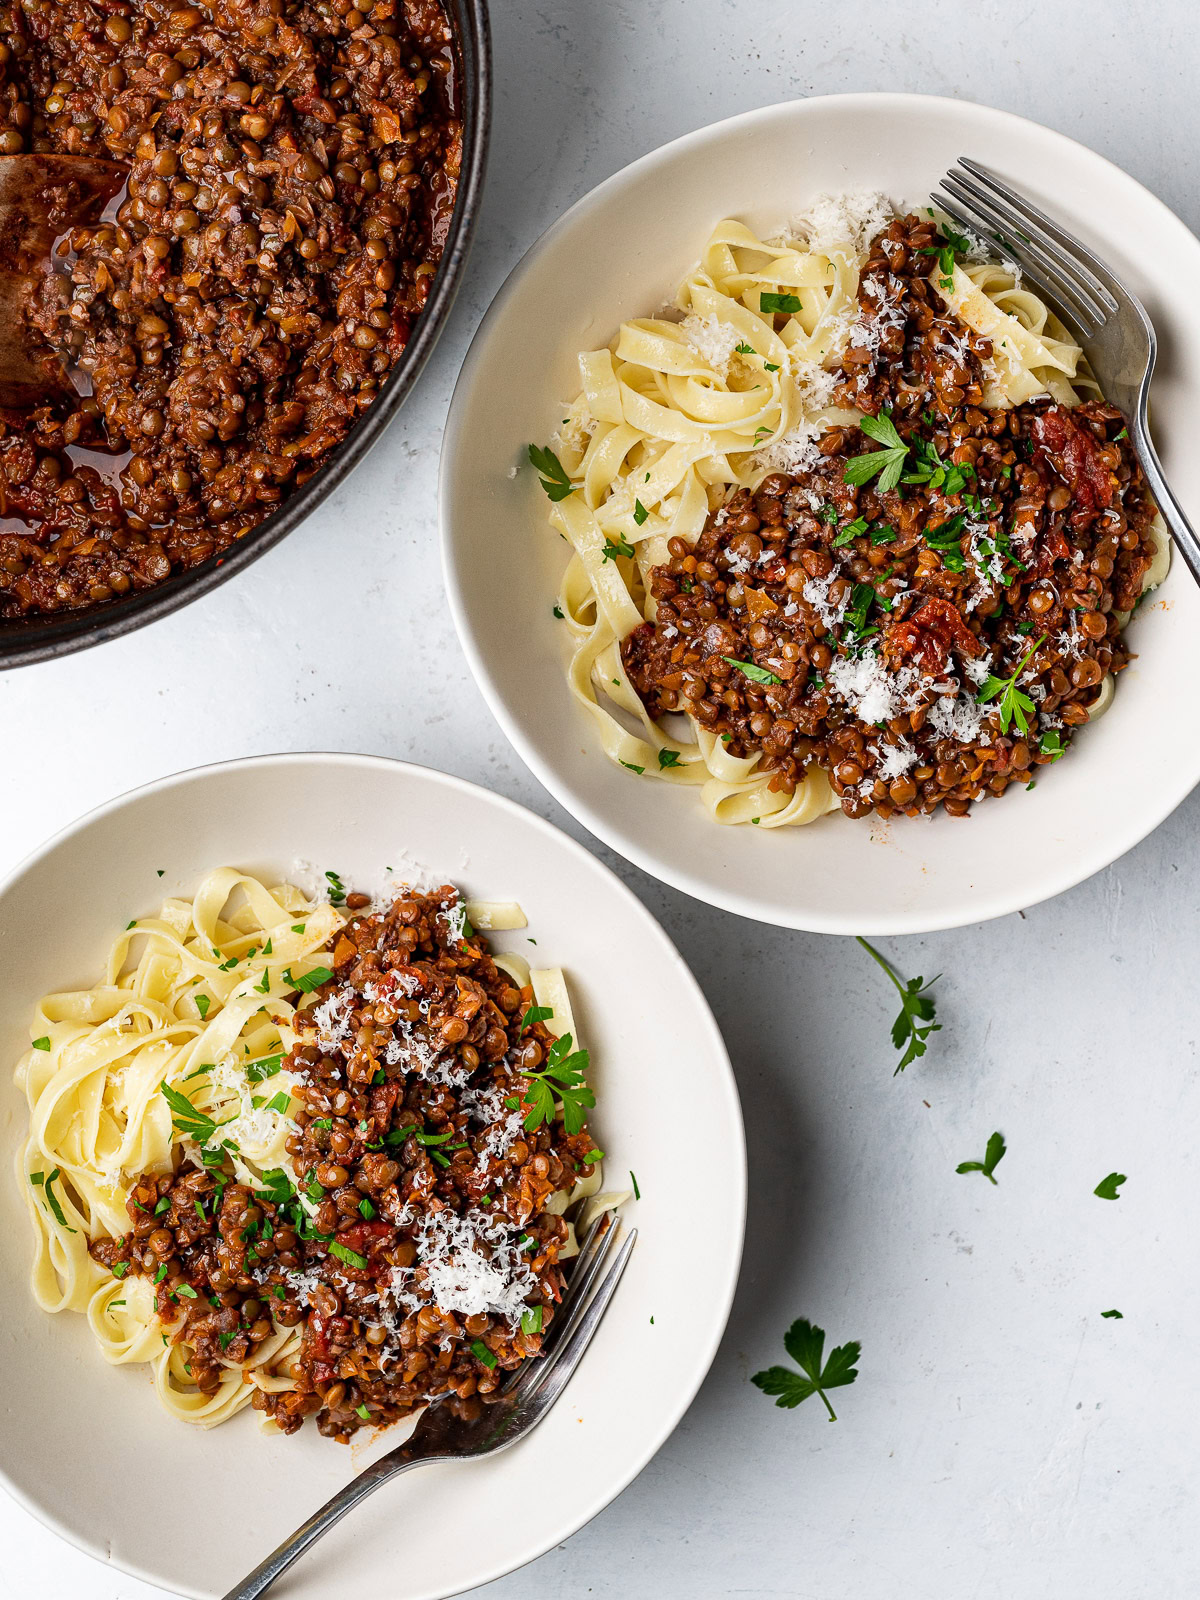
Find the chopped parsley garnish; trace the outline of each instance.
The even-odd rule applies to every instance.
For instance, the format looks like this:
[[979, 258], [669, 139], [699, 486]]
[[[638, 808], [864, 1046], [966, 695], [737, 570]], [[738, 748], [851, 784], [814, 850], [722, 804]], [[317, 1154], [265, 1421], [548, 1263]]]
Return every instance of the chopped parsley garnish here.
[[552, 1007], [535, 1005], [530, 1007], [523, 1016], [520, 1026], [522, 1032], [536, 1023], [549, 1021], [553, 1015]]
[[854, 585], [844, 617], [845, 627], [845, 636], [848, 642], [864, 638], [877, 630], [866, 627], [866, 619], [872, 604], [877, 597], [876, 592], [872, 585], [867, 583], [859, 583]]
[[207, 996], [197, 994], [194, 998], [197, 1009], [202, 1020], [206, 1019], [211, 1003], [211, 999]]
[[368, 1221], [374, 1220], [376, 1213], [375, 1208], [370, 1200], [364, 1197], [359, 1203], [359, 1210], [364, 1219]]
[[1119, 1310], [1114, 1308], [1101, 1312], [1102, 1317], [1108, 1319], [1123, 1319], [1123, 1313]]
[[660, 770], [666, 769], [678, 766], [681, 752], [671, 749], [660, 749], [658, 753], [658, 762]]
[[526, 1335], [533, 1335], [540, 1334], [542, 1330], [544, 1309], [543, 1305], [539, 1305], [523, 1313], [520, 1324], [522, 1333]]
[[271, 979], [269, 970], [265, 968], [260, 981], [253, 986], [256, 992], [265, 994], [269, 992]]
[[283, 1059], [282, 1053], [271, 1056], [257, 1059], [246, 1064], [245, 1075], [252, 1082], [260, 1082], [274, 1075], [280, 1071]]
[[341, 1260], [348, 1265], [361, 1270], [366, 1268], [368, 1264], [366, 1257], [360, 1255], [335, 1240], [329, 1246], [329, 1253]]
[[161, 1283], [167, 1277], [168, 1271], [167, 1265], [164, 1263], [157, 1269], [152, 1281], [156, 1285]]
[[751, 345], [745, 341], [741, 341], [735, 347], [735, 353], [743, 355], [753, 355], [757, 353]]
[[1047, 636], [1043, 635], [1032, 645], [1011, 675], [1005, 679], [1000, 679], [993, 675], [988, 676], [975, 698], [982, 704], [998, 697], [1001, 729], [1007, 735], [1014, 720], [1022, 736], [1028, 732], [1031, 718], [1035, 713], [1034, 701], [1017, 686], [1018, 679], [1031, 658], [1045, 641]]
[[1044, 733], [1040, 739], [1039, 748], [1040, 752], [1050, 756], [1051, 763], [1061, 757], [1064, 753], [1064, 747], [1061, 735], [1058, 730], [1051, 730]]
[[193, 1203], [198, 1219], [202, 1224], [206, 1224], [208, 1220], [205, 1213], [202, 1202], [197, 1198]]
[[641, 526], [648, 520], [649, 513], [639, 499], [635, 499], [635, 505], [633, 514], [634, 520], [636, 525]]
[[291, 925], [291, 931], [298, 934], [302, 934], [305, 932], [306, 924], [302, 923], [301, 924]]
[[1114, 442], [1128, 439], [1129, 438], [1127, 426], [1122, 428], [1120, 432], [1114, 436]]
[[638, 775], [643, 775], [645, 771], [645, 766], [621, 760], [620, 764]]
[[594, 1094], [583, 1080], [589, 1066], [589, 1053], [586, 1049], [572, 1050], [572, 1036], [566, 1033], [555, 1040], [548, 1051], [545, 1065], [540, 1071], [522, 1072], [528, 1083], [520, 1103], [528, 1109], [524, 1118], [524, 1126], [529, 1132], [553, 1119], [556, 1099], [562, 1100], [564, 1128], [568, 1135], [579, 1133], [586, 1120], [586, 1109], [595, 1106]]
[[174, 1132], [180, 1137], [190, 1138], [202, 1146], [213, 1143], [217, 1129], [225, 1123], [218, 1123], [204, 1112], [198, 1110], [188, 1098], [163, 1080], [160, 1084], [160, 1090], [172, 1113]]
[[494, 1369], [497, 1364], [497, 1358], [482, 1340], [474, 1339], [471, 1345], [471, 1350], [484, 1365], [490, 1369]]
[[552, 608], [552, 613], [557, 620], [564, 620], [564, 613], [556, 603]]
[[897, 975], [889, 963], [866, 939], [858, 936], [857, 941], [879, 965], [900, 994], [901, 1010], [892, 1025], [891, 1036], [894, 1047], [904, 1053], [893, 1075], [903, 1071], [910, 1063], [926, 1054], [928, 1036], [942, 1027], [934, 1020], [936, 1013], [935, 1000], [928, 992], [937, 981], [940, 974], [926, 984], [924, 978], [919, 976], [905, 983]]
[[1094, 1194], [1098, 1197], [1108, 1200], [1116, 1200], [1120, 1198], [1118, 1190], [1127, 1180], [1127, 1176], [1116, 1172], [1111, 1172], [1095, 1187]]
[[631, 557], [635, 554], [633, 548], [620, 534], [614, 538], [607, 538], [603, 547], [603, 561], [606, 562], [619, 556]]
[[948, 291], [953, 289], [953, 274], [956, 254], [966, 254], [970, 248], [970, 240], [945, 228], [941, 229], [946, 242], [942, 247], [932, 246], [922, 247], [920, 254], [936, 255], [941, 275], [939, 286]]
[[925, 530], [924, 538], [927, 546], [941, 555], [944, 564], [948, 570], [961, 573], [965, 570], [965, 561], [961, 548], [961, 537], [966, 515], [960, 511], [935, 528]]
[[779, 313], [786, 314], [793, 314], [801, 310], [801, 301], [797, 296], [787, 293], [760, 292], [760, 311], [767, 314]]
[[171, 1202], [169, 1198], [165, 1196], [158, 1201], [154, 1209], [154, 1216], [162, 1215], [169, 1211], [171, 1207]]
[[839, 531], [832, 543], [833, 548], [839, 548], [849, 543], [855, 538], [868, 533], [869, 525], [865, 518], [858, 517]]
[[218, 1335], [220, 1347], [222, 1351], [227, 1350], [229, 1346], [239, 1335], [235, 1332], [224, 1332]]
[[330, 903], [336, 906], [343, 904], [345, 900], [346, 892], [339, 874], [327, 869], [324, 874], [330, 885], [329, 892]]
[[189, 1284], [183, 1282], [177, 1291], [179, 1295], [189, 1299], [198, 1299], [198, 1295], [196, 1289]]
[[827, 1359], [823, 1359], [825, 1332], [802, 1317], [794, 1322], [784, 1336], [785, 1349], [801, 1369], [801, 1374], [780, 1365], [752, 1375], [751, 1381], [766, 1394], [776, 1396], [776, 1407], [794, 1408], [813, 1395], [820, 1394], [832, 1422], [838, 1419], [826, 1392], [831, 1389], [852, 1384], [858, 1376], [856, 1364], [861, 1357], [861, 1345], [857, 1340], [834, 1348]]
[[356, 1413], [362, 1420], [367, 1421], [370, 1419], [370, 1412], [368, 1407], [364, 1402], [355, 1408]]
[[878, 475], [879, 479], [877, 487], [881, 492], [893, 489], [899, 484], [909, 447], [898, 433], [891, 419], [891, 411], [885, 407], [878, 417], [864, 416], [860, 423], [861, 431], [885, 448], [856, 457], [847, 462], [843, 475], [844, 481], [861, 487]]
[[896, 539], [897, 535], [895, 528], [891, 524], [884, 522], [877, 522], [870, 529], [872, 545], [880, 545], [892, 542]]
[[967, 463], [961, 464], [946, 463], [938, 454], [935, 446], [928, 441], [917, 439], [913, 443], [914, 463], [903, 479], [904, 483], [925, 484], [948, 495], [961, 493], [969, 481], [975, 477], [974, 468]]
[[280, 1091], [268, 1101], [266, 1109], [280, 1113], [286, 1113], [290, 1103], [290, 1094], [285, 1091]]
[[734, 667], [752, 681], [764, 684], [779, 685], [782, 681], [778, 676], [752, 662], [748, 662], [726, 656], [721, 658]]
[[568, 497], [572, 492], [571, 480], [554, 452], [531, 444], [528, 449], [528, 458], [539, 474], [541, 486], [551, 501], [558, 502]]
[[51, 1049], [51, 1042], [48, 1036], [42, 1036], [32, 1041], [32, 1048], [40, 1051], [47, 1052]]
[[292, 978], [293, 986], [302, 992], [310, 993], [333, 978], [333, 971], [327, 967], [319, 966], [308, 973]]
[[127, 1261], [117, 1261], [112, 1266], [111, 1271], [113, 1276], [118, 1279], [124, 1278], [128, 1271], [130, 1263]]
[[640, 1200], [641, 1197], [640, 1190], [636, 1176], [631, 1168], [630, 1175], [635, 1200]]
[[957, 1174], [980, 1172], [994, 1185], [998, 1184], [993, 1170], [1006, 1153], [1006, 1146], [1002, 1135], [997, 1131], [992, 1134], [987, 1143], [984, 1160], [964, 1161], [955, 1168]]
[[48, 1174], [38, 1171], [30, 1175], [31, 1183], [42, 1188], [48, 1204], [57, 1223], [71, 1233], [78, 1231], [67, 1223], [60, 1201], [53, 1191], [52, 1186], [59, 1177], [62, 1170], [57, 1166]]
[[604, 1152], [598, 1148], [594, 1148], [585, 1154], [583, 1158], [584, 1165], [593, 1165], [602, 1160], [604, 1156]]

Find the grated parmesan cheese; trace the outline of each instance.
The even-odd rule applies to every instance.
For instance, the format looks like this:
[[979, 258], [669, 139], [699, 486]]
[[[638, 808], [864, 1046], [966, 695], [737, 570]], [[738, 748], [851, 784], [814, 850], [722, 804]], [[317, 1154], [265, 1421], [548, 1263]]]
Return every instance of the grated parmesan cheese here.
[[723, 379], [727, 378], [729, 367], [742, 336], [731, 324], [723, 322], [713, 313], [703, 317], [693, 314], [686, 317], [679, 326], [689, 345]]

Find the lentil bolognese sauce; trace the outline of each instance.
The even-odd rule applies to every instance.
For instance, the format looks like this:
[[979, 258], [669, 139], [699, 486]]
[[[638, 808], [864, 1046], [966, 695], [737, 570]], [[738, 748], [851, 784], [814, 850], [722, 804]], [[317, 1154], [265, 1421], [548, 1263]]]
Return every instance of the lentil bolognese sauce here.
[[[155, 1160], [127, 1175], [118, 1151], [47, 1148], [33, 1134], [25, 1158], [36, 1230], [59, 1249], [55, 1284], [35, 1270], [34, 1291], [46, 1309], [85, 1309], [108, 1359], [155, 1361], [160, 1396], [174, 1413], [208, 1426], [250, 1402], [286, 1434], [315, 1414], [320, 1433], [345, 1441], [361, 1426], [393, 1423], [438, 1396], [470, 1412], [485, 1403], [509, 1371], [539, 1352], [560, 1300], [575, 1243], [572, 1207], [616, 1205], [623, 1196], [597, 1196], [602, 1157], [586, 1127], [588, 1053], [545, 1025], [570, 1014], [559, 972], [527, 973], [519, 956], [493, 956], [452, 886], [425, 893], [405, 888], [381, 911], [331, 877], [339, 910], [308, 907], [286, 894], [224, 871], [199, 893], [190, 925], [186, 901], [130, 928], [149, 941], [119, 1006], [98, 1004], [95, 993], [49, 999], [100, 1026], [51, 1028], [17, 1069], [40, 1127], [39, 1104], [73, 1092], [102, 1057], [104, 1083], [90, 1085], [113, 1120], [119, 1152], [153, 1139]], [[178, 1047], [136, 1118], [128, 1115], [128, 1074], [164, 1034], [159, 1013], [148, 1033], [137, 1006], [177, 955], [191, 972], [201, 951], [212, 956], [212, 976], [167, 985], [171, 1017], [198, 1019], [166, 1028]], [[255, 918], [222, 925], [212, 908], [248, 884]], [[197, 983], [229, 991], [209, 1003]]]
[[1076, 729], [1106, 709], [1129, 653], [1122, 634], [1133, 607], [1166, 573], [1170, 544], [1117, 410], [1105, 402], [1076, 342], [1011, 263], [996, 261], [981, 242], [955, 233], [930, 210], [899, 216], [881, 193], [822, 196], [780, 236], [765, 241], [736, 219], [720, 221], [668, 314], [625, 322], [608, 348], [581, 354], [582, 393], [565, 407], [552, 450], [529, 449], [552, 507], [549, 521], [573, 549], [554, 608], [572, 638], [569, 689], [590, 716], [606, 755], [643, 779], [693, 786], [716, 822], [804, 825], [837, 808], [850, 817], [965, 813], [1060, 758]]
[[833, 401], [866, 413], [862, 427], [830, 427], [795, 473], [772, 473], [711, 515], [695, 547], [676, 537], [650, 579], [656, 614], [622, 643], [625, 669], [652, 717], [684, 709], [739, 757], [758, 748], [772, 789], [790, 793], [811, 762], [825, 768], [846, 815], [968, 811], [971, 802], [1029, 782], [1034, 768], [1059, 758], [1071, 731], [1087, 720], [1106, 676], [1128, 664], [1121, 626], [1138, 600], [1156, 548], [1150, 529], [1156, 512], [1118, 410], [1096, 399], [1069, 409], [1048, 398], [985, 412], [981, 404], [990, 344], [938, 303], [929, 280], [945, 242], [932, 221], [913, 215], [893, 222], [872, 246], [859, 289], [865, 337], [845, 349]]
[[0, 618], [87, 608], [154, 585], [225, 550], [310, 478], [379, 392], [426, 302], [453, 212], [461, 154], [452, 32], [439, 0], [144, 0], [0, 0], [0, 153], [45, 152], [114, 158], [128, 167], [127, 184], [97, 222], [65, 232], [30, 319], [72, 375], [74, 393], [53, 393], [29, 411], [0, 413]]

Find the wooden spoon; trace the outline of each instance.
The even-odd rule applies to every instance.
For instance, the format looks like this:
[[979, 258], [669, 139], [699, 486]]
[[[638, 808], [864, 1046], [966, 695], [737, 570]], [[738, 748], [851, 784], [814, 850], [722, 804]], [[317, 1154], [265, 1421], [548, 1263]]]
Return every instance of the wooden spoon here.
[[84, 156], [25, 153], [0, 156], [0, 406], [23, 410], [74, 392], [63, 360], [45, 342], [29, 318], [46, 277], [53, 272], [54, 242], [74, 226], [97, 221], [125, 183], [126, 169], [121, 163]]

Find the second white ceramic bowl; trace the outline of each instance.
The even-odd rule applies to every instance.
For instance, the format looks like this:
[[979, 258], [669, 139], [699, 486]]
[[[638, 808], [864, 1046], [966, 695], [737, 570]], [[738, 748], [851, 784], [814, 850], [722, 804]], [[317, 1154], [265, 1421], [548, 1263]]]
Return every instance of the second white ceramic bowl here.
[[971, 818], [850, 822], [837, 813], [807, 827], [773, 831], [711, 824], [692, 790], [643, 781], [609, 764], [566, 687], [567, 640], [551, 612], [568, 551], [546, 526], [547, 504], [525, 459], [528, 443], [547, 441], [579, 387], [576, 354], [607, 343], [624, 318], [653, 314], [670, 299], [719, 218], [738, 217], [769, 236], [821, 191], [880, 188], [899, 203], [922, 204], [939, 177], [961, 154], [975, 157], [1014, 183], [1106, 258], [1148, 306], [1163, 352], [1152, 398], [1155, 432], [1168, 474], [1184, 506], [1200, 520], [1200, 458], [1191, 439], [1200, 405], [1200, 243], [1155, 197], [1102, 157], [1054, 132], [1000, 111], [947, 99], [883, 94], [832, 97], [774, 106], [696, 132], [642, 159], [590, 193], [545, 234], [511, 275], [483, 324], [463, 369], [445, 436], [441, 499], [445, 570], [451, 605], [470, 664], [501, 726], [534, 773], [573, 815], [625, 858], [700, 899], [767, 922], [832, 933], [905, 933], [960, 925], [1007, 913], [1062, 891], [1112, 862], [1151, 831], [1200, 780], [1200, 698], [1192, 690], [1200, 597], [1181, 562], [1129, 631], [1138, 658], [1119, 680], [1114, 706], [1035, 787], [977, 807]]

